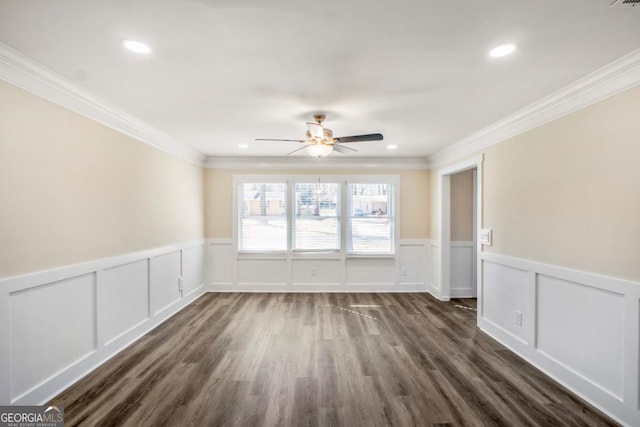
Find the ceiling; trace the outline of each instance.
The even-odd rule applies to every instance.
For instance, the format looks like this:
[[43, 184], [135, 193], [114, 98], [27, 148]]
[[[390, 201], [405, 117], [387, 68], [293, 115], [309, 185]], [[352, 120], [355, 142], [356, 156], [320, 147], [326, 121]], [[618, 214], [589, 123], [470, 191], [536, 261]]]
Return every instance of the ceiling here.
[[[613, 0], [501, 0], [465, 1], [399, 0], [189, 0], [0, 0], [0, 41], [54, 71], [169, 136], [209, 156], [280, 156], [298, 147], [293, 142], [254, 142], [254, 137], [302, 139], [313, 113], [327, 113], [325, 124], [338, 136], [379, 132], [385, 135], [385, 141], [351, 144], [360, 151], [354, 156], [427, 156], [524, 107], [640, 47], [640, 7], [609, 7]], [[151, 45], [152, 53], [143, 57], [122, 49], [122, 39], [136, 39]], [[489, 58], [488, 49], [503, 42], [516, 42], [519, 47], [515, 54], [502, 58]], [[394, 151], [386, 149], [387, 144], [398, 145]]]

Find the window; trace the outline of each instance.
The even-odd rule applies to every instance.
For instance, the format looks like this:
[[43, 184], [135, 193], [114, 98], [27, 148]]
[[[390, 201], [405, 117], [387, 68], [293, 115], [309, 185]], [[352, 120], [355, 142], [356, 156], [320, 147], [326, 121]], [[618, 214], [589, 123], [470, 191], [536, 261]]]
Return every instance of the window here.
[[392, 190], [392, 185], [384, 183], [357, 183], [348, 185], [349, 208], [348, 229], [348, 253], [372, 254], [377, 253], [393, 253], [393, 243]]
[[325, 250], [339, 251], [340, 247], [339, 230], [339, 185], [335, 183], [296, 183], [295, 188], [295, 210], [293, 230], [293, 250], [308, 250], [312, 251]]
[[337, 254], [326, 256], [394, 255], [397, 230], [395, 206], [397, 178], [390, 176], [331, 176], [311, 177], [307, 175], [288, 176], [264, 175], [234, 176], [237, 187], [236, 216], [237, 248], [239, 252], [256, 252], [260, 253], [277, 252], [304, 256], [305, 252], [321, 252]]
[[241, 185], [241, 208], [239, 214], [238, 250], [246, 251], [287, 251], [286, 183], [246, 183]]

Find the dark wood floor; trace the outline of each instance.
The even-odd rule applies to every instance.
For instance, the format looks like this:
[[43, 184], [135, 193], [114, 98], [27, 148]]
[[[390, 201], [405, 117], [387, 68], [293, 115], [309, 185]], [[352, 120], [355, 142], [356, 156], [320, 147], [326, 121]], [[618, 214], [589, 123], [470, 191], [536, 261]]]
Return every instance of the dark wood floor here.
[[[332, 425], [336, 426], [489, 425], [525, 426], [532, 425], [612, 425], [616, 424], [475, 328], [476, 311], [457, 306], [475, 307], [475, 300], [456, 300], [444, 304], [425, 294], [207, 294], [50, 402], [64, 406], [66, 425], [195, 426], [299, 426]], [[353, 308], [354, 304], [377, 306]]]

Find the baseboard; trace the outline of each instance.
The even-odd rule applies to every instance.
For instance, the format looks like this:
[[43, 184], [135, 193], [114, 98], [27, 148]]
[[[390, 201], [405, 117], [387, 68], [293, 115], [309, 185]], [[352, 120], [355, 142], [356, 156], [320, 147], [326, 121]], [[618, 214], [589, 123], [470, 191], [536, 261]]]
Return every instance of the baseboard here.
[[476, 296], [472, 288], [453, 288], [455, 289], [450, 289], [450, 298], [475, 298]]
[[483, 331], [565, 387], [623, 425], [640, 425], [639, 397], [640, 323], [640, 283], [528, 260], [491, 253], [482, 253], [482, 308], [479, 312], [478, 326]]
[[11, 402], [12, 405], [29, 405], [34, 404], [43, 405], [105, 363], [146, 334], [168, 320], [187, 306], [206, 293], [203, 285], [198, 293], [193, 293], [162, 311], [160, 314], [138, 325], [117, 338], [111, 341], [107, 345], [66, 369], [52, 378], [40, 384], [30, 391]]
[[[640, 425], [640, 419], [637, 413], [619, 401], [608, 396], [603, 396], [599, 399], [593, 399], [593, 396], [583, 393], [576, 386], [576, 382], [588, 382], [583, 378], [562, 368], [558, 369], [549, 369], [547, 363], [554, 363], [551, 359], [545, 363], [541, 363], [540, 357], [532, 356], [527, 349], [527, 344], [513, 337], [498, 326], [489, 322], [479, 320], [479, 328], [486, 334], [523, 359], [528, 363], [551, 378], [555, 381], [611, 418], [622, 425], [632, 427], [630, 426]], [[603, 400], [609, 401], [607, 405], [602, 405]], [[566, 378], [570, 376], [573, 378]]]
[[229, 283], [212, 283], [207, 286], [208, 292], [243, 292], [266, 293], [424, 293], [428, 292], [426, 288], [423, 284], [403, 284], [397, 285], [392, 283], [380, 284], [308, 284], [269, 284], [241, 283], [237, 284]]
[[0, 342], [7, 344], [0, 347], [0, 404], [36, 405], [44, 403], [108, 360], [137, 339], [169, 318], [206, 292], [203, 277], [205, 258], [205, 241], [201, 239], [48, 270], [0, 280]]

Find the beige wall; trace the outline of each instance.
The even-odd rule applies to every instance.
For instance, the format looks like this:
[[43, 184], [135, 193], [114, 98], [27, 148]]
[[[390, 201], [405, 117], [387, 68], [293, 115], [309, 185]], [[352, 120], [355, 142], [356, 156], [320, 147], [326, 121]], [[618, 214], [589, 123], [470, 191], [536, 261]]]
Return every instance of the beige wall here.
[[[627, 91], [491, 147], [485, 151], [483, 181], [483, 228], [493, 228], [493, 246], [485, 249], [489, 252], [540, 261], [557, 265], [636, 281], [640, 280], [640, 170], [637, 163], [640, 158], [640, 86]], [[432, 235], [437, 236], [438, 194], [432, 200]], [[431, 170], [433, 190], [437, 191], [437, 170]]]
[[231, 238], [233, 233], [232, 206], [233, 174], [247, 174], [306, 175], [339, 175], [360, 174], [364, 175], [381, 174], [391, 174], [400, 176], [400, 234], [402, 239], [428, 239], [429, 216], [429, 175], [427, 170], [373, 170], [369, 169], [355, 170], [285, 170], [247, 170], [207, 169], [206, 174], [205, 196], [206, 212], [206, 236], [212, 238]]
[[6, 277], [170, 244], [203, 237], [203, 169], [142, 143], [4, 82], [0, 81], [0, 243], [0, 277]]
[[451, 241], [473, 241], [473, 170], [468, 170], [451, 176]]

